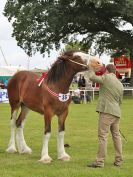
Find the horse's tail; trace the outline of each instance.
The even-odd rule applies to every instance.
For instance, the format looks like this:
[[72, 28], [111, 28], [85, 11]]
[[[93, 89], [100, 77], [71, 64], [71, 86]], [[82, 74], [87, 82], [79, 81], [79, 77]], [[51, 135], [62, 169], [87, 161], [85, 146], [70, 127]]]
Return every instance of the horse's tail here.
[[12, 115], [15, 110], [18, 110], [21, 104], [20, 97], [19, 82], [19, 80], [16, 73], [9, 81], [8, 84], [7, 89], [9, 101], [11, 108], [11, 118], [12, 120]]

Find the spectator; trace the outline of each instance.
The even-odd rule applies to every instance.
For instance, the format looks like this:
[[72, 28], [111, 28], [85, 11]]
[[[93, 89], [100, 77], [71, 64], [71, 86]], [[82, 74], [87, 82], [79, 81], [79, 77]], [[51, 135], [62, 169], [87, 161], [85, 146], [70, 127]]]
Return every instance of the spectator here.
[[86, 87], [86, 81], [83, 75], [82, 77], [82, 87]]
[[82, 80], [81, 73], [78, 81], [78, 88], [81, 88], [82, 86]]
[[80, 104], [81, 99], [80, 96], [80, 90], [78, 89], [76, 89], [73, 94], [72, 97], [73, 102], [76, 104]]

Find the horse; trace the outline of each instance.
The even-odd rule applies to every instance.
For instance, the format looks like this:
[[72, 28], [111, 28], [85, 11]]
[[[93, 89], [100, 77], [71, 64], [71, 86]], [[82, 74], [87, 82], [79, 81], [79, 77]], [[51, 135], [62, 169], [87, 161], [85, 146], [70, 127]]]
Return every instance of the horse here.
[[[48, 149], [48, 143], [50, 138], [51, 132], [51, 124], [52, 118], [55, 114], [58, 118], [58, 126], [57, 145], [57, 149], [58, 159], [63, 160], [61, 161], [66, 161], [70, 160], [70, 156], [65, 152], [64, 143], [65, 125], [65, 121], [67, 117], [68, 113], [68, 108], [71, 101], [71, 97], [69, 91], [69, 87], [75, 74], [79, 72], [88, 70], [88, 68], [94, 69], [102, 66], [101, 61], [95, 57], [91, 57], [87, 54], [83, 52], [79, 51], [66, 51], [59, 55], [57, 59], [51, 67], [46, 76], [46, 77], [39, 87], [36, 80], [40, 78], [37, 74], [30, 71], [19, 71], [10, 79], [7, 87], [10, 106], [11, 108], [11, 134], [9, 143], [6, 151], [9, 153], [14, 153], [18, 151], [21, 154], [28, 153], [26, 154], [31, 154], [32, 152], [31, 148], [27, 146], [23, 133], [24, 125], [27, 115], [30, 110], [37, 112], [43, 115], [45, 124], [44, 133], [43, 144], [40, 162], [45, 163], [50, 163], [53, 159], [49, 156]], [[19, 107], [20, 108], [20, 112], [18, 116]], [[15, 136], [15, 129], [16, 131], [16, 139]]]

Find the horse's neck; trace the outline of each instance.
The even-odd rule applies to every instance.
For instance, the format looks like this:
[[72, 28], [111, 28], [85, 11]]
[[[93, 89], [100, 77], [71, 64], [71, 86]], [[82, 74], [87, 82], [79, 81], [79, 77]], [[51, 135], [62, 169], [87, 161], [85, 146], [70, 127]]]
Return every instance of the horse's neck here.
[[54, 83], [52, 87], [56, 90], [55, 91], [62, 93], [68, 93], [69, 92], [69, 88], [74, 76], [76, 73], [72, 72], [74, 71], [69, 70], [64, 77], [61, 78], [58, 82]]

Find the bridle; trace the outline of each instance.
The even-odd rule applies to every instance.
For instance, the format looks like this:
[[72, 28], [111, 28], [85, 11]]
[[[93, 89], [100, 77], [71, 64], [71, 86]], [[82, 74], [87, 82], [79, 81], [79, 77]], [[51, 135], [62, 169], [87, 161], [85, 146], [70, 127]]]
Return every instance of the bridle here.
[[87, 64], [83, 64], [72, 60], [70, 59], [69, 58], [70, 61], [79, 65], [87, 67]]

